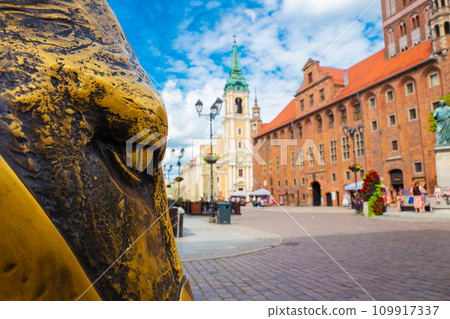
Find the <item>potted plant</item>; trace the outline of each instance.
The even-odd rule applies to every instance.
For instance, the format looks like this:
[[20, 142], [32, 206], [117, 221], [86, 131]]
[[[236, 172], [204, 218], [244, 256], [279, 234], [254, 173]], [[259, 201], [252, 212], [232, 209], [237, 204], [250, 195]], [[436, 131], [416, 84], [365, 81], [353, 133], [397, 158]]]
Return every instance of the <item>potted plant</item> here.
[[361, 166], [358, 164], [355, 164], [351, 165], [347, 168], [354, 172], [357, 172], [361, 170]]
[[218, 155], [212, 154], [210, 153], [203, 157], [203, 159], [206, 163], [211, 164], [213, 164], [217, 162], [220, 157]]

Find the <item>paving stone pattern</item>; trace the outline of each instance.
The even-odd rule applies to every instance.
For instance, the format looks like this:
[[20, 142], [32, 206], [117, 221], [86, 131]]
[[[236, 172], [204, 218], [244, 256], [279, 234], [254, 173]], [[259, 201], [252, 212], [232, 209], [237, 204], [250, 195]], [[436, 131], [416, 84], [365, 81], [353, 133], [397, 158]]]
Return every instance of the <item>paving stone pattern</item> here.
[[[392, 220], [360, 217], [347, 210], [319, 208], [290, 208], [288, 210], [295, 220], [306, 229], [329, 254], [376, 300], [450, 300], [450, 222]], [[242, 216], [233, 216], [232, 223], [283, 236], [286, 240], [283, 245], [262, 251], [239, 256], [197, 261], [183, 262], [184, 270], [189, 277], [196, 300], [372, 300], [285, 212], [277, 208], [267, 208], [263, 209], [245, 208]]]

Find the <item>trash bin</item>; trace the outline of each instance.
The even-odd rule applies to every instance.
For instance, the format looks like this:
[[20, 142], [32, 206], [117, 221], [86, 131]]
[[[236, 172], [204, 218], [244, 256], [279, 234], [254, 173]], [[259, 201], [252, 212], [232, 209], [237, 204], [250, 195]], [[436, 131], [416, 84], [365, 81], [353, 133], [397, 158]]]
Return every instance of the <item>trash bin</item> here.
[[218, 205], [218, 209], [217, 222], [220, 224], [230, 224], [230, 220], [232, 208], [232, 203], [223, 202], [216, 204]]

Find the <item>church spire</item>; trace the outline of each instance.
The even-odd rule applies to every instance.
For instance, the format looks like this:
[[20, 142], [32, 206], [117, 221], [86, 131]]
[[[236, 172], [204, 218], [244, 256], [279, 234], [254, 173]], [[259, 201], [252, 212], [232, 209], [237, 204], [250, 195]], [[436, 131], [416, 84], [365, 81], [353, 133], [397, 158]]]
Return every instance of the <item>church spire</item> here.
[[230, 73], [230, 77], [229, 77], [225, 86], [225, 91], [231, 90], [238, 91], [248, 91], [248, 85], [244, 79], [242, 75], [242, 71], [239, 62], [239, 58], [238, 56], [236, 40], [234, 38], [233, 50], [232, 61]]

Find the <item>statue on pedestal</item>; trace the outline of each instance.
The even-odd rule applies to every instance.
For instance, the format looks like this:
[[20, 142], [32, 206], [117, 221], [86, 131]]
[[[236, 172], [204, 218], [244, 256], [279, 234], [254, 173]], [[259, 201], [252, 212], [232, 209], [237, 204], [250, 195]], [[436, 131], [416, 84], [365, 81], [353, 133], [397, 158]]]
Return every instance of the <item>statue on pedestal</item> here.
[[[161, 141], [166, 138], [168, 131], [167, 115], [161, 97], [140, 65], [111, 9], [105, 0], [82, 0], [72, 1], [50, 0], [0, 0], [0, 268], [0, 300], [177, 300], [181, 294], [188, 299], [190, 290], [182, 271], [168, 214], [164, 179], [160, 163], [164, 157], [165, 145]], [[135, 166], [128, 165], [127, 141], [146, 130], [156, 137], [145, 146], [159, 145], [154, 154], [150, 173]]]
[[436, 133], [437, 147], [442, 146], [450, 146], [450, 108], [444, 100], [440, 100], [439, 105], [434, 112], [433, 117], [436, 121], [437, 125], [436, 126]]

